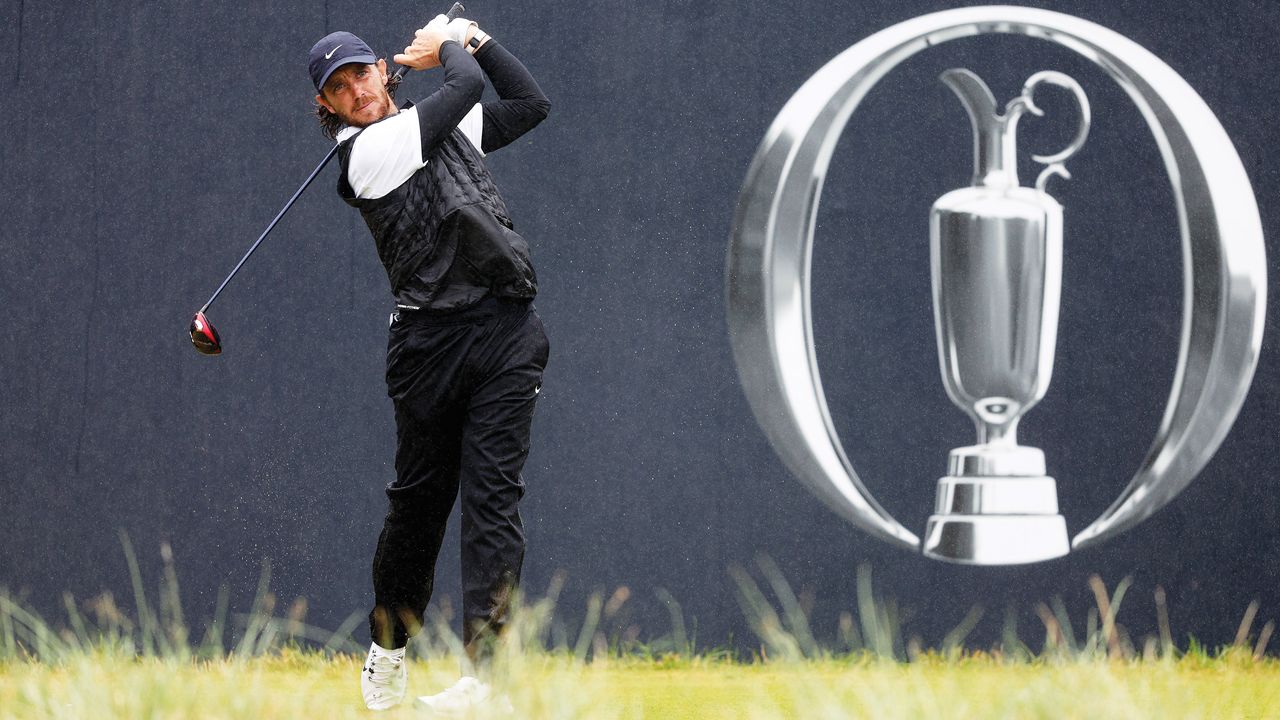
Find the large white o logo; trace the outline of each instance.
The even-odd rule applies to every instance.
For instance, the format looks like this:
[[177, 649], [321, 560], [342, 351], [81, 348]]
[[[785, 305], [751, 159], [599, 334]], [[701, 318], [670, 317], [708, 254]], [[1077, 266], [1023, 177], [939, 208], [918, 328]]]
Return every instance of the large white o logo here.
[[865, 94], [898, 63], [927, 48], [957, 38], [993, 33], [1022, 34], [1060, 44], [1095, 62], [1126, 91], [1148, 122], [1168, 171], [1179, 217], [1185, 270], [1183, 324], [1177, 368], [1165, 415], [1145, 460], [1114, 505], [1072, 539], [1072, 548], [1087, 547], [1124, 531], [1152, 515], [1187, 486], [1219, 447], [1239, 412], [1256, 368], [1264, 324], [1266, 281], [1262, 226], [1253, 192], [1241, 161], [1220, 122], [1190, 85], [1158, 57], [1118, 33], [1073, 16], [1031, 8], [983, 5], [920, 16], [878, 32], [844, 51], [811, 77], [783, 107], [757, 150], [740, 194], [728, 256], [728, 317], [732, 345], [743, 388], [760, 425], [789, 469], [837, 513], [875, 536], [903, 547], [918, 548], [919, 538], [889, 515], [867, 491], [842, 447], [831, 420], [816, 363], [809, 306], [809, 265], [815, 219], [823, 181], [839, 136]]

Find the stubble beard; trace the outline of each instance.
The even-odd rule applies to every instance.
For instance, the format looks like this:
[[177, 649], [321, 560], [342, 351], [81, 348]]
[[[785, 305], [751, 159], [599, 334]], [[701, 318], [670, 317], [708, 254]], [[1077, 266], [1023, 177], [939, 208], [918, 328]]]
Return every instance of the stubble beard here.
[[362, 120], [355, 117], [342, 114], [340, 116], [344, 123], [350, 126], [358, 128], [364, 128], [386, 117], [394, 112], [394, 103], [389, 94], [384, 87], [380, 98], [374, 100], [372, 104], [379, 107], [380, 111], [376, 116], [368, 120]]

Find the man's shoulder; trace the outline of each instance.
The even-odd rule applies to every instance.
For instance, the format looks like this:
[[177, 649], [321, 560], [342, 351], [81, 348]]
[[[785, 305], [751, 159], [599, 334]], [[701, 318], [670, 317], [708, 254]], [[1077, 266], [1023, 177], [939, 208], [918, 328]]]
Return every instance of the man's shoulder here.
[[346, 177], [357, 198], [372, 199], [383, 197], [401, 185], [425, 164], [422, 155], [420, 135], [418, 129], [416, 108], [407, 108], [362, 128], [345, 128], [338, 134], [339, 152]]

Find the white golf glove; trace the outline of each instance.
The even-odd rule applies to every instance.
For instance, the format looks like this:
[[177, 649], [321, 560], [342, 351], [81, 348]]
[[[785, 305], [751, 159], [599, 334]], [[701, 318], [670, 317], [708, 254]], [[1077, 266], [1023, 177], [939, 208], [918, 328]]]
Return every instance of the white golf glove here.
[[460, 43], [469, 53], [473, 54], [491, 37], [477, 26], [476, 22], [461, 18], [449, 21], [448, 32], [450, 38]]
[[[448, 27], [450, 22], [449, 18], [443, 14], [439, 14], [430, 20], [428, 24], [423, 28], [432, 27], [441, 29], [448, 33], [449, 33]], [[451, 40], [453, 36], [450, 34]]]
[[438, 15], [422, 28], [416, 31], [414, 41], [400, 53], [395, 55], [393, 59], [398, 64], [418, 70], [423, 70], [439, 66], [440, 62], [438, 55], [440, 43], [453, 39], [450, 35], [448, 25], [450, 20], [444, 15]]
[[477, 24], [473, 21], [463, 18], [456, 18], [448, 23], [448, 31], [450, 38], [454, 40], [464, 47], [467, 47], [468, 35], [472, 28], [478, 28]]

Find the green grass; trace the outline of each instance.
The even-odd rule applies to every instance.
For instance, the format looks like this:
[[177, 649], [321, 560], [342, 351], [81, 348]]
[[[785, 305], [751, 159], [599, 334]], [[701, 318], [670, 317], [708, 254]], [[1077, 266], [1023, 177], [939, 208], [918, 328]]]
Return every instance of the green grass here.
[[[1233, 642], [1211, 651], [1193, 640], [1184, 648], [1175, 646], [1161, 589], [1154, 592], [1159, 634], [1135, 642], [1118, 619], [1130, 583], [1126, 580], [1109, 590], [1098, 577], [1090, 580], [1097, 606], [1076, 626], [1059, 600], [1036, 608], [1044, 630], [1036, 649], [1024, 642], [1010, 622], [1000, 643], [982, 652], [965, 646], [966, 637], [981, 615], [975, 610], [934, 650], [903, 636], [894, 604], [874, 596], [868, 569], [860, 570], [855, 610], [840, 617], [838, 648], [817, 643], [801, 604], [774, 563], [761, 558], [757, 569], [765, 585], [743, 568], [732, 569], [743, 610], [760, 641], [755, 652], [700, 651], [687, 635], [683, 613], [669, 592], [657, 593], [671, 610], [671, 633], [642, 643], [621, 626], [619, 610], [631, 596], [626, 588], [591, 599], [576, 637], [557, 636], [552, 619], [558, 584], [541, 600], [520, 605], [499, 649], [489, 678], [510, 698], [518, 718], [583, 719], [780, 718], [1280, 718], [1280, 660], [1265, 652], [1275, 624], [1269, 621], [1254, 635], [1257, 603], [1249, 605]], [[303, 601], [278, 614], [265, 571], [252, 607], [245, 615], [229, 615], [224, 594], [214, 618], [197, 634], [184, 619], [170, 552], [161, 548], [165, 564], [156, 603], [150, 601], [132, 546], [122, 537], [136, 597], [125, 611], [107, 594], [81, 604], [67, 596], [65, 622], [47, 623], [0, 588], [0, 718], [334, 718], [371, 716], [360, 701], [358, 676], [364, 653], [349, 633], [362, 619], [355, 615], [333, 633], [306, 625]], [[437, 612], [411, 645], [410, 696], [437, 692], [455, 681], [465, 661], [447, 612]], [[410, 702], [379, 717], [419, 717]], [[471, 717], [497, 717], [482, 710]]]
[[[1280, 664], [1228, 656], [1151, 662], [1007, 663], [989, 657], [907, 663], [873, 661], [815, 660], [798, 663], [741, 663], [692, 659], [650, 661], [631, 658], [584, 663], [566, 654], [537, 654], [524, 656], [517, 671], [498, 680], [522, 718], [659, 718], [666, 720], [692, 718], [1280, 718]], [[287, 651], [258, 658], [199, 661], [88, 655], [58, 664], [23, 661], [0, 662], [0, 718], [326, 718], [369, 717], [359, 699], [357, 677], [362, 658], [344, 654], [328, 655]], [[457, 664], [451, 657], [410, 666], [410, 694], [432, 693], [456, 679]], [[408, 703], [379, 717], [420, 717]], [[496, 717], [479, 711], [474, 718]]]

